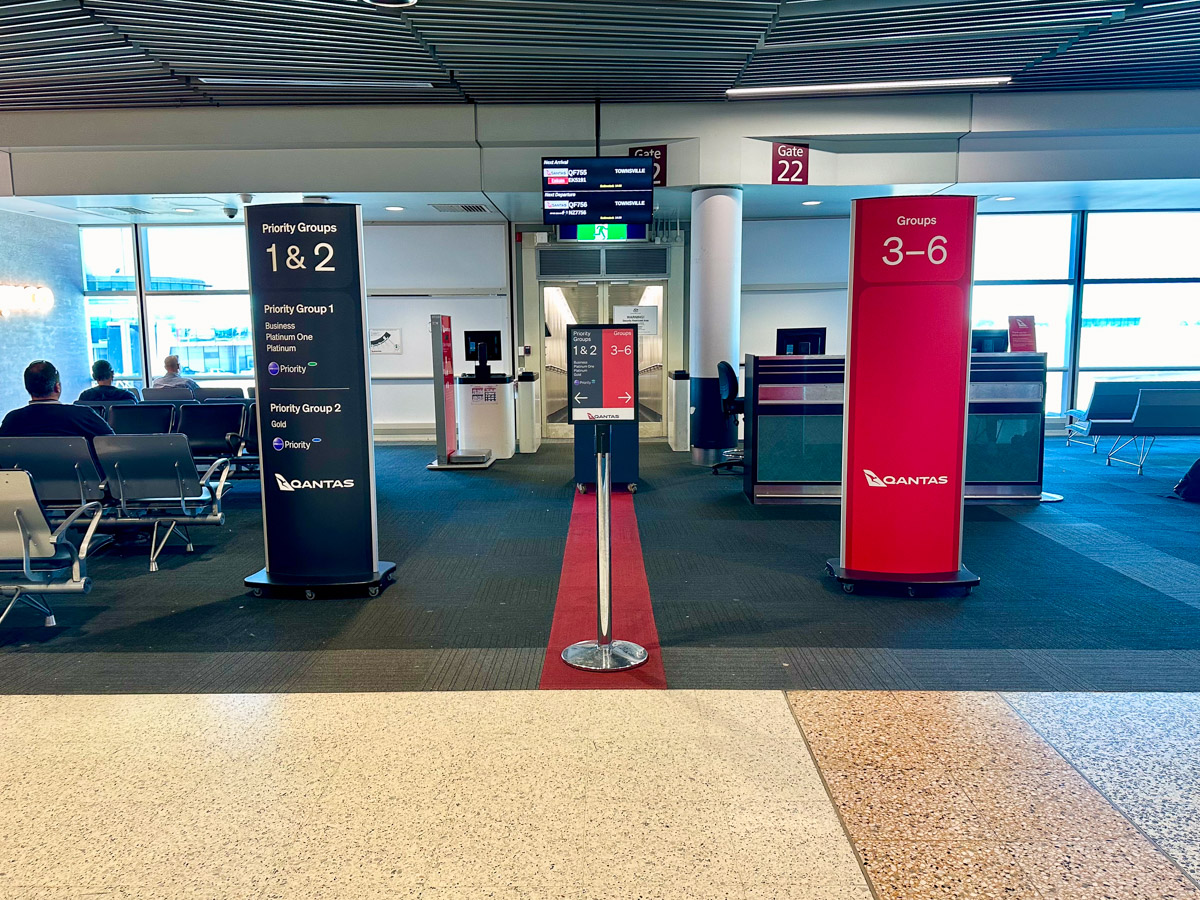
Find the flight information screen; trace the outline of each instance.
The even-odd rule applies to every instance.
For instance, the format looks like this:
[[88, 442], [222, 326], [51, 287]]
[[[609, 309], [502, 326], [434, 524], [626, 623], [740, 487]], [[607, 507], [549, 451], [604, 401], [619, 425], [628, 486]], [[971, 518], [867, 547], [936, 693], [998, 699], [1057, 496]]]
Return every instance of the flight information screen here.
[[650, 224], [653, 213], [653, 159], [638, 157], [601, 157], [597, 158], [542, 158], [543, 207], [543, 224]]

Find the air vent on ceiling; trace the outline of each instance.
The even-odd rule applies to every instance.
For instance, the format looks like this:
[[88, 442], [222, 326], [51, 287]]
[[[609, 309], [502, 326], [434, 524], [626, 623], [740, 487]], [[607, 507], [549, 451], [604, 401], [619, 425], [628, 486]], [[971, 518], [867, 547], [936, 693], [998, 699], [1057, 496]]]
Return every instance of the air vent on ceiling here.
[[495, 211], [486, 204], [471, 204], [435, 203], [429, 205], [439, 212], [448, 213], [489, 213]]
[[120, 215], [139, 216], [160, 215], [164, 213], [155, 212], [134, 207], [120, 206], [100, 206], [96, 207], [82, 206], [79, 210], [103, 215], [122, 214]]

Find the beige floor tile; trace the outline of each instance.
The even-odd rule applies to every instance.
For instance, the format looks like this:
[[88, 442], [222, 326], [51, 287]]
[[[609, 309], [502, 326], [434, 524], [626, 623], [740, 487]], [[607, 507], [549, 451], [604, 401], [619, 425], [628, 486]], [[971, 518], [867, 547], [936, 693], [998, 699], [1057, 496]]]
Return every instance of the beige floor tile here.
[[874, 842], [860, 845], [859, 852], [879, 900], [1037, 900], [1040, 896], [1032, 881], [1019, 864], [1011, 847], [997, 844]]
[[[0, 871], [20, 871], [24, 884], [104, 890], [115, 897], [487, 897], [658, 897], [862, 897], [862, 875], [784, 697], [779, 692], [508, 692], [502, 693], [60, 698], [0, 698], [0, 720], [10, 713], [25, 729], [8, 761], [0, 761], [0, 814], [24, 811], [23, 838], [0, 848]], [[72, 763], [54, 768], [49, 746], [65, 746]]]
[[1141, 838], [1134, 840], [1018, 845], [1014, 849], [1017, 859], [1043, 897], [1049, 900], [1168, 900], [1198, 900], [1200, 893], [1169, 860]]

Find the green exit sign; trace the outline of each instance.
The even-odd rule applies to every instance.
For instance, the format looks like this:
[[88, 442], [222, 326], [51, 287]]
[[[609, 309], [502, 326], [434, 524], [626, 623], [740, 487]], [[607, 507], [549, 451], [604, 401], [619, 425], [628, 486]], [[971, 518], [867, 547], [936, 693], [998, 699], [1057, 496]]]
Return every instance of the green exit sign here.
[[628, 239], [628, 225], [622, 224], [613, 224], [597, 224], [587, 225], [581, 224], [577, 226], [577, 232], [576, 241], [623, 241]]

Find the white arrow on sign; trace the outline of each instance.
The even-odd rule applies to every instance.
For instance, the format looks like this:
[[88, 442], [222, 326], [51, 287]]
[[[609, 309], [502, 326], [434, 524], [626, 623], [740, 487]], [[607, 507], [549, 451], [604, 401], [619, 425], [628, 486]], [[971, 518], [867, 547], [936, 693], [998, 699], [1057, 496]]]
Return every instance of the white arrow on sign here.
[[619, 398], [623, 400], [628, 403], [632, 401], [631, 395], [627, 391], [624, 395], [619, 395]]
[[582, 394], [577, 393], [574, 398], [577, 403], [581, 403], [586, 398], [581, 395]]

